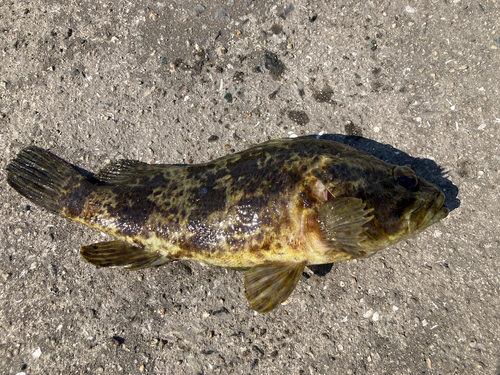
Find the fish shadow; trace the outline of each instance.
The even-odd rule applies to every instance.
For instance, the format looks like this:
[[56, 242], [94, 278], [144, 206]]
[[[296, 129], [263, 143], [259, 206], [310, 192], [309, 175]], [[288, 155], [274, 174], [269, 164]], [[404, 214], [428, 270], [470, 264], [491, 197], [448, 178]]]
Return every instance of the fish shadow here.
[[[461, 202], [457, 197], [459, 190], [447, 177], [448, 171], [441, 167], [434, 161], [429, 159], [413, 157], [402, 151], [388, 144], [384, 144], [359, 136], [353, 136], [338, 134], [326, 134], [322, 135], [316, 135], [306, 136], [309, 138], [313, 138], [330, 140], [345, 144], [359, 150], [364, 151], [382, 160], [395, 165], [407, 166], [414, 170], [417, 175], [438, 186], [446, 195], [444, 204], [449, 208], [450, 212], [459, 207]], [[330, 272], [332, 268], [332, 264], [326, 264], [315, 266], [308, 266], [315, 275], [324, 276]]]

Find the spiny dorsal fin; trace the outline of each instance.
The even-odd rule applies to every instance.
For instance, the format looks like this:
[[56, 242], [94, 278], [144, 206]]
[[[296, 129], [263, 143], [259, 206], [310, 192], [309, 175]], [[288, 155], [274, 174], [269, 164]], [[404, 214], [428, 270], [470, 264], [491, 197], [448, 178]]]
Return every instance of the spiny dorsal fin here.
[[374, 209], [365, 209], [366, 205], [360, 198], [335, 198], [322, 203], [318, 212], [318, 219], [320, 223], [320, 230], [323, 238], [332, 249], [338, 251], [344, 251], [357, 257], [367, 257], [366, 253], [360, 248], [359, 243], [366, 239], [364, 223], [365, 224], [374, 218], [370, 214]]
[[285, 301], [295, 288], [299, 280], [306, 265], [306, 262], [297, 263], [293, 262], [275, 262], [267, 264], [259, 265], [253, 267], [245, 273], [245, 294], [252, 309], [260, 313], [265, 313], [271, 311]]
[[86, 261], [100, 267], [123, 267], [128, 270], [136, 270], [151, 267], [159, 266], [170, 261], [171, 259], [157, 251], [152, 251], [141, 248], [124, 241], [116, 240], [114, 241], [98, 243], [82, 247], [80, 253]]
[[117, 184], [129, 181], [132, 179], [136, 179], [138, 175], [146, 170], [149, 165], [145, 163], [139, 161], [133, 160], [127, 160], [123, 160], [115, 161], [105, 167], [96, 174], [96, 178], [100, 180], [109, 184]]

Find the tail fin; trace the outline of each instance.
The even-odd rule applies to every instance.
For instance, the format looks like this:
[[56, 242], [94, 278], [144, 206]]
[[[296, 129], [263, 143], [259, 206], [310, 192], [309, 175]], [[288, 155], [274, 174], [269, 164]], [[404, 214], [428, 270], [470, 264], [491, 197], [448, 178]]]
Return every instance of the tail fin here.
[[19, 193], [37, 205], [41, 206], [53, 213], [65, 216], [70, 216], [68, 211], [74, 211], [79, 205], [81, 208], [81, 200], [83, 191], [77, 194], [73, 194], [75, 190], [88, 190], [91, 185], [82, 174], [77, 171], [73, 166], [50, 152], [38, 147], [32, 146], [21, 151], [17, 156], [7, 167], [7, 181], [9, 185]]

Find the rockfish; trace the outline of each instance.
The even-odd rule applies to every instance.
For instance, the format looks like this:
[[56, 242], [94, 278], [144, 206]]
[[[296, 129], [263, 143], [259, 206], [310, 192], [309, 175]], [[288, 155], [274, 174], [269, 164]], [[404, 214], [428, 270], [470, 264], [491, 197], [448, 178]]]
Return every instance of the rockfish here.
[[112, 163], [92, 177], [86, 177], [75, 167], [46, 150], [34, 146], [23, 149], [7, 167], [7, 180], [10, 186], [34, 203], [53, 213], [112, 235], [116, 239], [81, 247], [81, 254], [88, 262], [100, 267], [121, 267], [132, 270], [162, 265], [176, 259], [188, 259], [233, 269], [244, 269], [245, 294], [252, 309], [261, 313], [269, 312], [285, 301], [295, 288], [306, 266], [370, 257], [383, 248], [412, 236], [447, 216], [449, 209], [443, 205], [446, 196], [437, 186], [419, 177], [409, 167], [392, 165], [366, 153], [333, 141], [308, 138], [297, 138], [268, 141], [241, 152], [228, 155], [207, 163], [181, 166], [153, 164], [124, 160]]

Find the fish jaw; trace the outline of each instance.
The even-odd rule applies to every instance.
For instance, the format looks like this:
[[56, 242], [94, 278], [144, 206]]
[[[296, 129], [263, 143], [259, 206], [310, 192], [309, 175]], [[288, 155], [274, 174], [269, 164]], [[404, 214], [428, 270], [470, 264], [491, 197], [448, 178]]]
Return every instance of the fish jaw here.
[[436, 223], [447, 216], [450, 210], [444, 205], [445, 196], [442, 191], [438, 191], [435, 195], [430, 197], [415, 208], [408, 216], [408, 234], [413, 235], [418, 233], [430, 226]]

